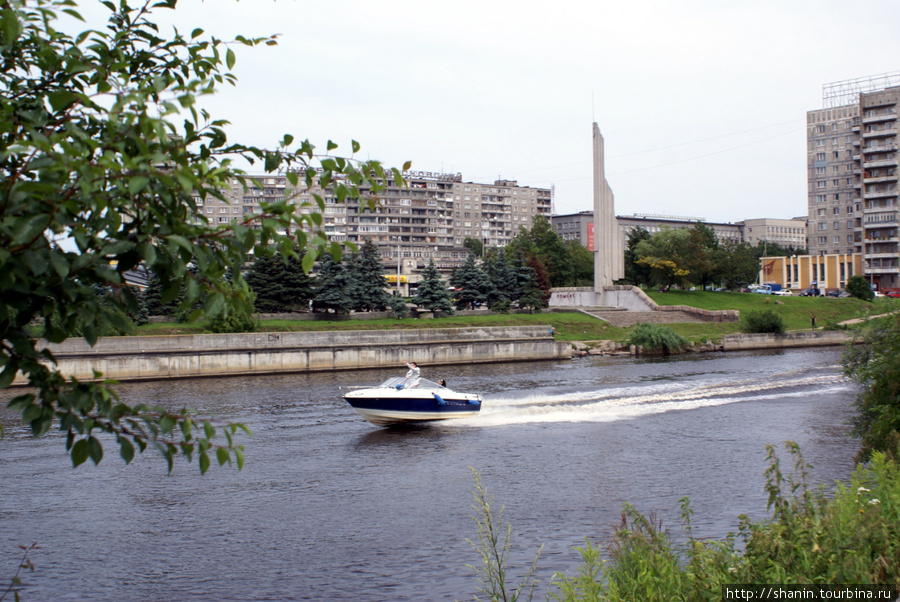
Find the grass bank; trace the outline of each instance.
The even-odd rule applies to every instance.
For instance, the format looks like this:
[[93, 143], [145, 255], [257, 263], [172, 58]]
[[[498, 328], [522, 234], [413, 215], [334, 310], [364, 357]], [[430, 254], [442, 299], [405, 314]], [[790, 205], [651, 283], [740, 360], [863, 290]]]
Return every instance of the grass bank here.
[[[454, 316], [425, 320], [409, 318], [404, 319], [315, 321], [263, 320], [260, 330], [268, 332], [351, 330], [380, 330], [490, 326], [547, 325], [553, 328], [556, 339], [561, 341], [628, 340], [630, 328], [619, 328], [597, 319], [577, 312], [543, 312], [539, 314], [498, 314], [478, 316]], [[809, 329], [811, 314], [815, 313], [818, 327], [833, 328], [840, 322], [900, 310], [900, 300], [880, 297], [871, 303], [852, 298], [836, 298], [780, 297], [757, 294], [696, 291], [675, 291], [664, 293], [649, 290], [648, 294], [658, 305], [684, 305], [710, 310], [737, 310], [743, 313], [748, 311], [770, 309], [781, 316], [788, 331]], [[739, 323], [711, 323], [684, 323], [667, 325], [679, 334], [692, 341], [720, 340], [722, 335], [740, 332]], [[163, 323], [140, 326], [135, 333], [139, 335], [163, 335], [201, 333], [204, 328], [198, 324], [181, 324]]]

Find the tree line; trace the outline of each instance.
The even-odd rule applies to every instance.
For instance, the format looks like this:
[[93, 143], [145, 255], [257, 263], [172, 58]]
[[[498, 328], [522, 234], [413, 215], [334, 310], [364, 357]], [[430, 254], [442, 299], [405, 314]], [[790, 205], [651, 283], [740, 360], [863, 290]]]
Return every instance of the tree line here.
[[722, 287], [731, 290], [756, 281], [759, 273], [759, 260], [764, 254], [770, 256], [786, 256], [807, 254], [806, 249], [787, 247], [771, 242], [761, 242], [756, 246], [732, 240], [720, 241], [712, 228], [699, 221], [690, 228], [664, 228], [652, 235], [645, 229], [640, 227], [632, 228], [628, 234], [625, 255], [625, 278], [622, 283], [643, 286], [663, 287], [678, 286], [684, 288], [695, 286], [702, 288], [710, 286]]

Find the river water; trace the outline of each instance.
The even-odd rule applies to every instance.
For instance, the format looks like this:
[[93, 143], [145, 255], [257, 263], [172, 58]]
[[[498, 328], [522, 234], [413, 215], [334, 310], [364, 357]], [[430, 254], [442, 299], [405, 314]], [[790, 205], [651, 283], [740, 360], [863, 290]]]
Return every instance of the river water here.
[[472, 598], [477, 584], [471, 566], [480, 560], [466, 539], [475, 539], [472, 468], [476, 469], [512, 529], [512, 565], [527, 567], [542, 544], [538, 574], [542, 592], [554, 571], [572, 571], [580, 560], [573, 547], [608, 540], [625, 502], [656, 516], [679, 537], [679, 498], [691, 496], [695, 536], [720, 538], [737, 528], [739, 514], [765, 518], [765, 443], [778, 444], [784, 465], [791, 463], [781, 444], [787, 440], [798, 441], [817, 481], [832, 482], [849, 476], [856, 444], [846, 433], [856, 388], [841, 377], [840, 349], [695, 354], [666, 359], [600, 357], [563, 361], [423, 368], [423, 378], [446, 378], [455, 390], [481, 393], [485, 399], [480, 416], [431, 426], [394, 430], [377, 428], [362, 420], [340, 397], [339, 386], [374, 383], [406, 371], [403, 366], [360, 372], [156, 382], [123, 385], [118, 389], [126, 401], [191, 407], [215, 419], [245, 422], [251, 430], [244, 470], [213, 467], [201, 478], [196, 467], [178, 460], [168, 476], [162, 458], [150, 450], [126, 467], [110, 441], [101, 465], [71, 469], [60, 434], [33, 440], [6, 409], [0, 415], [7, 437], [0, 442], [0, 582], [7, 583], [21, 555], [20, 545], [39, 544], [30, 556], [37, 570], [24, 576], [26, 600], [447, 600]]

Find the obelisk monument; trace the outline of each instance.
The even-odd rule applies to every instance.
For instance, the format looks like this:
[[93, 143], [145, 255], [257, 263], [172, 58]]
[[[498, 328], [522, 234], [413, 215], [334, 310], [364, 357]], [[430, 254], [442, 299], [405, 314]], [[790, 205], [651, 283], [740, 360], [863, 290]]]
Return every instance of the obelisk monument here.
[[613, 285], [614, 281], [624, 277], [624, 247], [622, 235], [619, 231], [614, 208], [614, 196], [605, 176], [604, 153], [604, 141], [596, 121], [593, 125], [593, 197], [595, 265], [594, 290], [597, 295], [597, 305], [604, 305], [604, 289]]

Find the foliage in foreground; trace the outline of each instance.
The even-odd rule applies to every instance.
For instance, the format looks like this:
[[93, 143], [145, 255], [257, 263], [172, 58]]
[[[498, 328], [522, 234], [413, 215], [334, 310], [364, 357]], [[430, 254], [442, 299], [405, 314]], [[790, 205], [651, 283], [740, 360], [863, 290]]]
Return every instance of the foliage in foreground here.
[[630, 335], [629, 344], [639, 347], [643, 347], [643, 351], [661, 353], [667, 355], [680, 353], [691, 344], [688, 340], [669, 328], [658, 324], [640, 323], [635, 326]]
[[[785, 475], [774, 447], [767, 445], [767, 485], [769, 518], [755, 523], [741, 515], [738, 532], [718, 541], [694, 538], [691, 524], [693, 513], [686, 498], [681, 503], [685, 543], [679, 546], [661, 525], [626, 504], [621, 522], [608, 546], [593, 545], [590, 541], [577, 549], [583, 561], [572, 575], [556, 573], [550, 584], [549, 598], [557, 600], [627, 601], [640, 600], [721, 600], [723, 584], [864, 584], [896, 586], [900, 581], [900, 465], [882, 452], [874, 452], [870, 464], [857, 466], [848, 484], [838, 483], [830, 499], [822, 486], [814, 487], [808, 481], [808, 468], [796, 444], [788, 442], [786, 446], [794, 460], [792, 473]], [[479, 582], [500, 583], [509, 571], [504, 555], [482, 555]], [[476, 499], [489, 499], [480, 482], [476, 480]], [[480, 538], [485, 530], [483, 517], [478, 524]], [[481, 505], [485, 512], [491, 512], [490, 504]]]
[[887, 452], [896, 448], [900, 437], [900, 359], [900, 314], [886, 319], [873, 321], [861, 332], [859, 344], [848, 346], [843, 357], [845, 374], [859, 384], [860, 388], [856, 401], [856, 411], [853, 421], [853, 433], [861, 440], [860, 459], [867, 459], [873, 451]]
[[[472, 507], [476, 514], [473, 518], [477, 526], [478, 542], [467, 540], [479, 554], [481, 562], [478, 566], [466, 565], [476, 571], [478, 582], [477, 591], [487, 596], [488, 600], [512, 602], [518, 600], [522, 596], [531, 601], [537, 583], [534, 574], [540, 554], [540, 548], [530, 568], [515, 586], [508, 584], [509, 558], [511, 547], [511, 524], [503, 525], [503, 506], [495, 515], [493, 498], [482, 484], [479, 473], [471, 468], [475, 479], [474, 501]], [[476, 600], [482, 599], [475, 595]]]
[[[103, 450], [96, 432], [111, 434], [125, 462], [149, 446], [160, 450], [171, 467], [173, 456], [197, 457], [204, 472], [212, 452], [220, 463], [243, 460], [232, 436], [240, 424], [218, 429], [183, 412], [173, 413], [120, 403], [109, 382], [80, 382], [58, 372], [52, 353], [38, 341], [63, 342], [78, 328], [90, 346], [112, 327], [128, 330], [125, 316], [140, 312], [136, 295], [125, 283], [125, 273], [141, 265], [158, 277], [163, 305], [184, 293], [180, 307], [194, 318], [252, 314], [252, 297], [240, 270], [248, 254], [300, 258], [306, 271], [329, 244], [321, 228], [325, 199], [314, 193], [315, 205], [297, 207], [296, 194], [306, 190], [329, 190], [336, 198], [362, 200], [362, 188], [377, 196], [389, 177], [402, 184], [399, 170], [386, 172], [380, 163], [318, 153], [308, 140], [296, 144], [289, 133], [268, 149], [228, 141], [225, 121], [215, 119], [198, 105], [202, 97], [234, 82], [235, 47], [276, 44], [274, 37], [218, 39], [197, 28], [188, 37], [175, 30], [161, 35], [152, 11], [174, 8], [175, 0], [101, 3], [109, 12], [107, 23], [70, 37], [58, 24], [63, 14], [83, 22], [72, 0], [0, 3], [0, 267], [0, 390], [8, 387], [21, 372], [31, 389], [9, 402], [37, 437], [56, 425], [62, 430], [73, 464], [102, 460]], [[262, 163], [264, 173], [284, 173], [291, 185], [290, 195], [276, 202], [259, 204], [259, 211], [227, 224], [209, 224], [202, 208], [210, 196], [224, 200], [227, 188], [259, 185], [232, 163], [235, 159]], [[96, 295], [96, 287], [116, 292], [112, 308]], [[338, 148], [329, 140], [326, 154]]]

